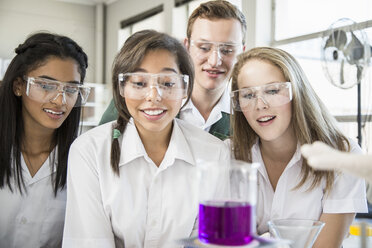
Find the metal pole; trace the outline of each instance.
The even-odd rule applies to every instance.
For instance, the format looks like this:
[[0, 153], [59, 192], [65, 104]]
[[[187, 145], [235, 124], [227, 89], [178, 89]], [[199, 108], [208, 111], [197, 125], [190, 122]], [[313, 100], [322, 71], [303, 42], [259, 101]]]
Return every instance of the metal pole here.
[[358, 137], [358, 143], [361, 148], [362, 144], [362, 136], [361, 131], [362, 127], [361, 112], [361, 84], [360, 80], [358, 80], [357, 89], [357, 98], [358, 96], [357, 103], [357, 120], [358, 130], [358, 134], [357, 139]]
[[367, 221], [366, 223], [363, 219], [360, 223], [360, 246], [361, 248], [365, 248], [369, 247], [367, 245]]

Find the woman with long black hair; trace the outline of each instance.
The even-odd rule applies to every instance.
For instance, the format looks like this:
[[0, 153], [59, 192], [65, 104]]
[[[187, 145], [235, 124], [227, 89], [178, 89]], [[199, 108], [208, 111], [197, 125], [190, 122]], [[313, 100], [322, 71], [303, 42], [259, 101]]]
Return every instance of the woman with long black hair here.
[[81, 107], [85, 102], [89, 94], [89, 88], [83, 86], [87, 65], [87, 56], [79, 45], [68, 37], [47, 33], [36, 33], [31, 36], [22, 44], [15, 49], [16, 55], [11, 62], [6, 72], [0, 87], [0, 203], [0, 247], [61, 247], [66, 199], [66, 177], [68, 152], [72, 141], [77, 137], [80, 117]]

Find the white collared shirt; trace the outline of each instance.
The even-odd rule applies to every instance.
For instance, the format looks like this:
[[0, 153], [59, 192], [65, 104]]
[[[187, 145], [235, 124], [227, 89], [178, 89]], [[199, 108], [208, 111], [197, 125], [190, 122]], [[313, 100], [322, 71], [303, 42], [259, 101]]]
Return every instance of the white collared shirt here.
[[189, 237], [192, 233], [196, 236], [198, 211], [196, 161], [200, 160], [209, 161], [222, 161], [229, 158], [229, 151], [227, 146], [221, 141], [209, 134], [181, 120], [176, 119], [173, 123], [173, 129], [170, 142], [164, 158], [159, 167], [148, 157], [133, 121], [129, 122], [124, 133], [119, 139], [121, 146], [121, 154], [119, 166], [120, 178], [111, 169], [110, 161], [112, 122], [100, 126], [85, 133], [75, 140], [71, 147], [69, 157], [68, 182], [68, 192], [66, 212], [66, 218], [63, 241], [63, 247], [93, 248], [100, 247], [177, 247], [176, 240]]
[[204, 118], [199, 111], [193, 104], [191, 98], [189, 101], [180, 111], [180, 119], [181, 119], [202, 129], [205, 131], [209, 132], [210, 128], [214, 124], [222, 118], [222, 112], [230, 114], [230, 102], [229, 87], [227, 87], [224, 92], [220, 99], [214, 107], [211, 112], [206, 122]]
[[[256, 210], [257, 220], [257, 230], [258, 234], [262, 234], [268, 231], [267, 221], [274, 219], [285, 219], [289, 218], [312, 219], [318, 220], [322, 213], [348, 213], [367, 212], [367, 206], [364, 180], [360, 179], [348, 174], [336, 174], [333, 189], [327, 197], [324, 192], [326, 184], [324, 179], [321, 183], [321, 185], [310, 191], [306, 191], [311, 184], [311, 180], [307, 180], [301, 188], [293, 190], [297, 185], [302, 177], [301, 171], [302, 163], [301, 151], [299, 143], [295, 153], [283, 172], [278, 181], [275, 192], [272, 187], [267, 174], [261, 154], [258, 142], [252, 148], [252, 161], [262, 164], [258, 169], [258, 197]], [[355, 142], [349, 140], [352, 153], [361, 153], [361, 150]]]
[[54, 195], [54, 184], [52, 184], [52, 176], [55, 176], [55, 171], [51, 171], [48, 158], [33, 177], [31, 176], [22, 155], [21, 158], [22, 173], [27, 193], [24, 190], [22, 196], [14, 182], [14, 178], [12, 178], [13, 192], [9, 190], [8, 186], [4, 186], [0, 191], [0, 247], [13, 248], [29, 248], [39, 247], [52, 248], [61, 246], [65, 211], [66, 197], [66, 190], [59, 191], [56, 198]]

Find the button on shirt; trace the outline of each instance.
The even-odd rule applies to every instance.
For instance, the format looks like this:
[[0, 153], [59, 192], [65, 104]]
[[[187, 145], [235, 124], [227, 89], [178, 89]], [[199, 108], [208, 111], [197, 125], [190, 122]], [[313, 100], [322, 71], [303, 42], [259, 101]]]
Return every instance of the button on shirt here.
[[214, 107], [211, 112], [206, 122], [204, 118], [199, 111], [193, 104], [191, 99], [184, 107], [180, 112], [180, 119], [185, 120], [185, 121], [194, 125], [208, 132], [213, 124], [214, 124], [223, 117], [221, 112], [224, 112], [230, 114], [230, 101], [229, 90], [228, 92], [229, 87], [227, 87], [220, 99]]
[[[258, 198], [256, 211], [257, 217], [257, 230], [258, 234], [262, 234], [268, 231], [267, 221], [274, 219], [301, 218], [304, 219], [319, 219], [322, 213], [346, 213], [367, 212], [367, 206], [364, 180], [355, 177], [347, 174], [336, 174], [332, 191], [327, 197], [324, 193], [325, 187], [325, 180], [321, 181], [321, 185], [310, 191], [306, 191], [311, 184], [311, 180], [306, 181], [304, 185], [298, 189], [294, 189], [302, 177], [301, 170], [302, 164], [302, 160], [299, 143], [295, 153], [283, 172], [278, 181], [275, 192], [272, 187], [265, 168], [258, 143], [252, 147], [252, 160], [261, 164], [258, 170]], [[351, 147], [351, 152], [356, 153], [361, 153], [361, 150], [355, 142], [349, 140]]]
[[124, 133], [119, 139], [121, 146], [121, 153], [119, 165], [120, 177], [115, 174], [111, 168], [110, 161], [112, 122], [102, 125], [83, 134], [72, 144], [69, 157], [67, 208], [63, 242], [63, 247], [162, 247], [177, 247], [175, 241], [193, 235], [197, 235], [197, 217], [198, 211], [196, 161], [215, 161], [216, 164], [229, 158], [229, 150], [221, 141], [209, 134], [181, 120], [176, 119], [173, 123], [173, 129], [170, 142], [164, 158], [159, 167], [148, 157], [133, 121], [129, 122]]
[[23, 195], [20, 194], [19, 190], [14, 183], [14, 178], [12, 178], [13, 194], [6, 185], [0, 192], [0, 247], [13, 248], [28, 248], [43, 247], [48, 248], [61, 247], [66, 199], [66, 190], [59, 191], [55, 198], [52, 181], [52, 176], [55, 176], [49, 165], [49, 157], [44, 163], [37, 173], [32, 178], [22, 156], [21, 157], [22, 174], [27, 192], [23, 191]]

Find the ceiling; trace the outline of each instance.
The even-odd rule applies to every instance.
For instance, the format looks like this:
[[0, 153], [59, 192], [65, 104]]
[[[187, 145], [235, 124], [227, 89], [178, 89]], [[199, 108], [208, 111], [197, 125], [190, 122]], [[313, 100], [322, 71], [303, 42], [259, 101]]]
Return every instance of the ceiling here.
[[98, 4], [103, 3], [107, 5], [108, 5], [118, 0], [53, 0], [56, 1], [65, 2], [78, 4], [87, 5], [94, 5]]

